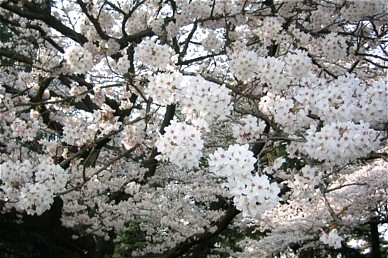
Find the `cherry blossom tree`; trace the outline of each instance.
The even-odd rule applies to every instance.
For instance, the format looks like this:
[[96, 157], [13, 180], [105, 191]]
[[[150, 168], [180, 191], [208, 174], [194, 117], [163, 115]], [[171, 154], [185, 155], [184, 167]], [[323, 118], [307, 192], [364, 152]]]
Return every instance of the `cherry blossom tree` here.
[[[111, 257], [115, 250], [127, 257], [265, 257], [275, 255], [298, 256], [363, 255], [353, 243], [359, 230], [370, 233], [370, 251], [374, 257], [381, 257], [381, 227], [388, 222], [387, 110], [388, 26], [386, 1], [328, 0], [297, 1], [287, 0], [233, 0], [229, 1], [181, 0], [73, 0], [66, 1], [34, 0], [1, 0], [0, 5], [0, 20], [2, 35], [0, 46], [0, 214], [2, 228], [12, 231], [19, 225], [27, 225], [76, 257]], [[128, 242], [127, 234], [137, 234], [139, 241]]]

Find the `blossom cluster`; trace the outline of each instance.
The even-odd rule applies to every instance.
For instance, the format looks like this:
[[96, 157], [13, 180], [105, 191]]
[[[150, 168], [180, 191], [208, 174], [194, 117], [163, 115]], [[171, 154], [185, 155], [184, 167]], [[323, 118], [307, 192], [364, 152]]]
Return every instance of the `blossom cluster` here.
[[323, 175], [322, 173], [318, 173], [318, 169], [309, 165], [306, 165], [301, 169], [299, 173], [294, 174], [292, 180], [291, 180], [287, 182], [287, 186], [291, 188], [293, 191], [292, 195], [299, 198], [311, 198], [311, 196], [313, 196], [317, 186], [321, 183], [321, 180]]
[[87, 123], [88, 122], [82, 120], [75, 117], [68, 117], [63, 119], [62, 123], [64, 124], [63, 131], [63, 136], [62, 141], [67, 143], [73, 145], [81, 146], [88, 142], [92, 142], [98, 135], [106, 135], [114, 131], [118, 131], [121, 124], [118, 120], [118, 116], [114, 116], [114, 110], [107, 105], [103, 104], [100, 109], [95, 110], [91, 117], [91, 122]]
[[113, 131], [115, 131], [119, 130], [119, 128], [121, 124], [122, 123], [118, 121], [119, 117], [118, 116], [114, 116], [115, 112], [115, 110], [114, 110], [106, 104], [103, 104], [101, 108], [97, 110], [94, 111], [93, 116], [93, 124], [89, 125], [90, 129], [93, 130], [97, 131], [102, 135], [106, 135]]
[[71, 88], [69, 92], [72, 96], [75, 96], [75, 100], [78, 101], [79, 101], [86, 97], [87, 93], [87, 89], [88, 90], [86, 86], [71, 85]]
[[161, 160], [167, 160], [181, 168], [189, 168], [198, 167], [199, 160], [202, 155], [201, 149], [202, 150], [204, 146], [203, 140], [201, 138], [201, 133], [193, 126], [173, 120], [170, 125], [165, 128], [165, 133], [159, 137], [155, 144], [158, 150], [161, 154], [156, 157]]
[[334, 164], [343, 164], [351, 160], [365, 156], [369, 153], [378, 149], [380, 144], [379, 135], [377, 131], [370, 129], [368, 123], [361, 122], [358, 124], [349, 121], [347, 122], [335, 122], [325, 125], [319, 131], [315, 125], [313, 125], [306, 131], [307, 135], [306, 138], [307, 142], [303, 146], [304, 152], [314, 159], [321, 161], [325, 161]]
[[210, 124], [216, 119], [222, 119], [229, 114], [231, 108], [230, 104], [231, 100], [230, 91], [224, 85], [220, 86], [214, 83], [209, 82], [200, 76], [190, 77], [183, 76], [178, 72], [172, 73], [159, 73], [149, 78], [150, 83], [144, 92], [148, 93], [154, 102], [161, 105], [165, 105], [178, 103], [181, 108], [181, 112], [186, 116], [186, 120], [191, 121], [192, 124], [201, 129], [207, 129], [209, 124]]
[[181, 88], [180, 84], [183, 78], [183, 76], [178, 72], [171, 73], [159, 73], [153, 76], [149, 76], [149, 81], [148, 86], [144, 91], [149, 94], [152, 99], [156, 104], [163, 105], [167, 105], [175, 103], [181, 98], [179, 89]]
[[296, 49], [298, 50], [294, 50], [291, 52], [287, 53], [287, 55], [283, 59], [286, 65], [286, 70], [288, 70], [288, 73], [292, 75], [292, 76], [295, 80], [299, 80], [305, 77], [308, 77], [310, 72], [312, 69], [312, 62], [310, 58], [308, 56], [308, 52], [300, 50]]
[[345, 38], [341, 36], [336, 33], [332, 32], [321, 39], [319, 41], [321, 46], [320, 50], [327, 61], [338, 60], [345, 59], [347, 55], [346, 51], [347, 47], [346, 38]]
[[[287, 88], [290, 83], [292, 78], [290, 73], [293, 71], [296, 73], [297, 77], [301, 77], [302, 70], [302, 66], [309, 61], [304, 61], [303, 54], [295, 54], [295, 56], [302, 56], [300, 57], [294, 57], [291, 55], [285, 60], [289, 62], [289, 65], [279, 58], [273, 57], [259, 57], [256, 52], [248, 50], [233, 51], [229, 56], [229, 66], [232, 73], [238, 80], [245, 81], [251, 81], [256, 78], [259, 79], [262, 84], [266, 86], [264, 91], [275, 92], [279, 92], [282, 90]], [[299, 63], [296, 68], [292, 68], [295, 63]]]
[[324, 244], [328, 245], [336, 249], [341, 248], [342, 244], [341, 243], [344, 239], [344, 238], [338, 235], [337, 229], [334, 229], [330, 231], [329, 234], [323, 232], [320, 238], [320, 241]]
[[54, 195], [62, 190], [63, 190], [67, 182], [67, 174], [60, 166], [54, 164], [49, 160], [44, 161], [38, 165], [34, 164], [29, 160], [18, 161], [14, 162], [9, 160], [0, 165], [0, 188], [2, 191], [2, 198], [8, 200], [9, 208], [14, 207], [19, 210], [23, 210], [27, 212], [27, 214], [34, 215], [34, 214], [41, 215], [44, 211], [48, 210], [53, 202]]
[[223, 43], [217, 36], [217, 33], [213, 31], [209, 31], [205, 39], [201, 42], [202, 46], [208, 51], [213, 51], [217, 52], [221, 50]]
[[291, 26], [290, 28], [290, 32], [291, 31], [295, 41], [297, 41], [301, 46], [305, 46], [309, 44], [310, 43], [312, 38], [311, 35], [302, 31], [298, 28], [295, 26]]
[[126, 74], [130, 68], [131, 66], [131, 64], [129, 60], [127, 55], [125, 53], [124, 56], [120, 57], [117, 62], [117, 70], [122, 74]]
[[11, 125], [12, 132], [12, 136], [15, 137], [20, 137], [21, 141], [32, 141], [36, 136], [39, 129], [39, 125], [37, 121], [26, 121], [22, 119], [18, 118], [16, 118]]
[[260, 138], [263, 133], [266, 126], [265, 122], [261, 120], [260, 123], [257, 118], [251, 115], [247, 115], [239, 120], [239, 123], [232, 126], [233, 137], [236, 138], [236, 142], [240, 144], [242, 144], [250, 142]]
[[220, 177], [225, 177], [227, 181], [224, 186], [229, 188], [234, 197], [233, 200], [237, 208], [243, 212], [244, 216], [255, 217], [263, 212], [276, 206], [278, 199], [277, 195], [280, 191], [279, 186], [275, 183], [270, 183], [268, 177], [264, 175], [252, 175], [252, 173], [256, 160], [253, 156], [253, 153], [248, 149], [249, 145], [232, 145], [226, 150], [219, 147], [213, 154], [209, 155], [209, 171]]
[[320, 82], [324, 85], [316, 82], [311, 82], [311, 87], [301, 87], [295, 97], [298, 102], [302, 104], [315, 115], [319, 116], [321, 120], [328, 122], [345, 121], [349, 120], [358, 121], [362, 120], [374, 124], [381, 122], [387, 121], [386, 101], [388, 96], [388, 86], [384, 80], [379, 80], [374, 82], [369, 85], [362, 84], [352, 73], [347, 75], [338, 77], [335, 81], [328, 83]]
[[283, 18], [279, 17], [265, 17], [257, 23], [260, 25], [256, 28], [251, 31], [260, 38], [262, 43], [266, 46], [273, 44], [273, 42], [280, 41], [281, 39], [281, 35]]
[[386, 6], [384, 5], [385, 1], [381, 0], [370, 1], [366, 1], [348, 0], [346, 5], [344, 5], [340, 12], [342, 16], [346, 19], [350, 21], [355, 21], [366, 18], [366, 17], [370, 17], [377, 14], [381, 14], [382, 10], [384, 10]]
[[[136, 9], [131, 15], [131, 19], [128, 19], [125, 25], [125, 29], [126, 33], [130, 35], [142, 31], [145, 25], [148, 25], [149, 21], [152, 20], [149, 16], [152, 15], [149, 10], [141, 9]], [[124, 2], [124, 10], [128, 10], [125, 12], [129, 12], [131, 8], [130, 4], [132, 3], [130, 2]], [[151, 3], [150, 6], [152, 5]]]
[[230, 113], [231, 109], [230, 101], [231, 102], [230, 90], [225, 87], [224, 85], [220, 86], [214, 83], [209, 82], [200, 76], [195, 76], [183, 81], [181, 85], [182, 89], [181, 102], [180, 100], [182, 113], [186, 115], [186, 119], [191, 121], [196, 126], [201, 129], [205, 128], [216, 119], [223, 119]]
[[257, 71], [257, 68], [258, 58], [256, 53], [252, 51], [244, 50], [240, 50], [242, 51], [236, 51], [230, 54], [229, 56], [230, 60], [229, 63], [230, 69], [231, 71], [238, 80], [250, 80], [254, 78], [257, 74], [256, 69]]
[[167, 45], [163, 45], [155, 43], [155, 41], [151, 38], [147, 39], [143, 40], [140, 44], [135, 47], [135, 58], [139, 61], [144, 65], [150, 68], [155, 71], [157, 70], [161, 70], [163, 71], [169, 69], [167, 68], [172, 66], [173, 58], [174, 51]]
[[188, 24], [191, 21], [197, 18], [202, 18], [207, 17], [210, 13], [211, 9], [206, 1], [201, 1], [183, 2], [182, 0], [181, 5], [181, 11], [177, 16], [176, 14], [177, 20], [177, 27], [181, 27]]
[[258, 78], [260, 78], [261, 82], [267, 84], [267, 91], [272, 92], [279, 92], [282, 90], [287, 88], [291, 81], [291, 80], [288, 74], [287, 68], [285, 62], [278, 58], [272, 57], [260, 57], [258, 64]]
[[358, 104], [358, 117], [356, 114], [356, 119], [361, 120], [361, 119], [372, 124], [374, 126], [380, 123], [384, 123], [388, 122], [388, 112], [387, 108], [388, 104], [387, 102], [388, 98], [388, 82], [386, 78], [385, 80], [381, 80], [375, 81], [369, 86], [365, 86], [358, 96], [360, 97]]
[[134, 147], [141, 142], [143, 137], [144, 137], [144, 130], [139, 126], [129, 125], [125, 125], [123, 131], [121, 132], [122, 136], [120, 143], [127, 149], [130, 149]]
[[129, 109], [133, 107], [133, 104], [131, 100], [132, 93], [129, 91], [125, 91], [127, 90], [123, 91], [121, 95], [120, 96], [120, 110], [125, 110]]
[[94, 64], [93, 59], [93, 55], [84, 48], [81, 46], [74, 45], [76, 46], [71, 46], [66, 49], [64, 55], [65, 60], [66, 60], [70, 67], [74, 72], [82, 74], [88, 71], [92, 68]]
[[313, 31], [318, 31], [322, 29], [323, 28], [328, 27], [334, 22], [336, 18], [337, 17], [333, 15], [334, 10], [333, 5], [318, 5], [316, 9], [311, 12], [311, 16], [308, 22], [306, 22], [306, 28]]
[[96, 128], [89, 126], [84, 125], [79, 119], [73, 118], [67, 118], [63, 128], [63, 134], [62, 141], [67, 143], [71, 145], [74, 145], [81, 146], [87, 142], [92, 140], [94, 137], [96, 133]]
[[293, 133], [308, 127], [315, 121], [308, 117], [308, 113], [304, 107], [298, 102], [291, 98], [280, 97], [280, 96], [269, 93], [267, 95], [261, 98], [259, 105], [263, 113], [267, 115], [271, 115], [276, 123], [280, 125], [285, 132], [289, 133]]

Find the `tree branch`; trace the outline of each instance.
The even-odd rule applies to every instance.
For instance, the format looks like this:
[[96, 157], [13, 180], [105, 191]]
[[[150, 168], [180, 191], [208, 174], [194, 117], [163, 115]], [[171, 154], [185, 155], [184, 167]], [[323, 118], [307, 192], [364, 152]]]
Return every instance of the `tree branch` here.
[[135, 257], [136, 258], [165, 258], [178, 257], [186, 253], [193, 247], [202, 243], [204, 243], [209, 240], [223, 232], [227, 227], [240, 212], [231, 204], [226, 212], [226, 213], [216, 224], [217, 229], [213, 232], [207, 231], [201, 234], [197, 234], [192, 236], [188, 238], [183, 242], [179, 244], [174, 248], [161, 254], [151, 254], [143, 256]]
[[[154, 147], [148, 160], [143, 161], [142, 166], [149, 169], [148, 170], [144, 177], [145, 181], [150, 177], [151, 177], [155, 174], [156, 170], [157, 164], [158, 163], [155, 157], [159, 154], [159, 153], [156, 148], [157, 147]], [[170, 125], [170, 121], [174, 118], [175, 114], [176, 106], [174, 105], [168, 105], [160, 128], [159, 131], [162, 136], [165, 132], [165, 127], [169, 126]]]
[[20, 1], [12, 1], [17, 3], [14, 5], [11, 5], [7, 2], [1, 2], [0, 7], [1, 7], [22, 17], [26, 18], [30, 20], [39, 20], [44, 22], [50, 27], [60, 32], [63, 36], [67, 37], [81, 44], [82, 45], [88, 41], [86, 37], [82, 34], [78, 33], [66, 26], [49, 13], [41, 11], [43, 10], [37, 7], [39, 6], [28, 2], [23, 5], [32, 11], [22, 10], [17, 4]]

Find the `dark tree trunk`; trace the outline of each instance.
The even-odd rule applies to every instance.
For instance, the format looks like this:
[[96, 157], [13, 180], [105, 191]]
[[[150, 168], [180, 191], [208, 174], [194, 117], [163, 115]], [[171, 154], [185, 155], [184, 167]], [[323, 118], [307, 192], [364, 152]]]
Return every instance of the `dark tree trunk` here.
[[371, 239], [371, 257], [374, 258], [381, 258], [380, 243], [378, 228], [378, 223], [372, 223], [374, 222], [370, 223]]
[[50, 210], [39, 216], [34, 216], [22, 215], [21, 223], [17, 223], [16, 214], [14, 211], [0, 215], [0, 246], [3, 251], [0, 250], [0, 257], [3, 257], [1, 253], [7, 251], [15, 251], [14, 256], [5, 256], [8, 257], [33, 257], [52, 258], [50, 257], [63, 258], [71, 257], [74, 258], [97, 258], [112, 257], [114, 249], [114, 245], [113, 241], [104, 241], [101, 237], [97, 237], [90, 235], [76, 239], [72, 239], [72, 235], [76, 233], [70, 229], [63, 227], [60, 220], [61, 216], [62, 203], [61, 199], [57, 197], [54, 202]]

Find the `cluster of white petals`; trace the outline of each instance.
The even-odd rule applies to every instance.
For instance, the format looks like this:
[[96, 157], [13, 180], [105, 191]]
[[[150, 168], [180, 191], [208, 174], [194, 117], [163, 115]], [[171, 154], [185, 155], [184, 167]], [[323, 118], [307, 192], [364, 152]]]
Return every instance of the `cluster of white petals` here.
[[94, 137], [96, 133], [96, 128], [94, 127], [87, 126], [80, 121], [79, 119], [73, 118], [67, 118], [63, 128], [63, 134], [62, 141], [66, 143], [71, 145], [75, 144], [79, 146], [81, 146], [87, 142], [92, 140]]
[[[263, 85], [265, 91], [274, 92], [279, 92], [287, 88], [292, 79], [292, 73], [294, 73], [296, 78], [301, 78], [309, 67], [311, 62], [304, 52], [300, 51], [287, 55], [284, 61], [280, 58], [272, 57], [259, 57], [257, 53], [253, 51], [243, 49], [243, 50], [232, 52], [229, 56], [230, 59], [229, 64], [230, 70], [237, 79], [243, 81], [250, 81], [258, 78]], [[307, 64], [304, 68], [303, 66]]]
[[74, 96], [76, 101], [79, 101], [86, 97], [87, 93], [88, 90], [86, 86], [71, 85], [71, 88], [69, 92], [72, 96]]
[[131, 64], [129, 60], [127, 55], [125, 55], [118, 59], [117, 64], [117, 70], [122, 74], [126, 74], [130, 68], [131, 66]]
[[107, 105], [105, 104], [103, 105], [102, 105], [101, 109], [94, 111], [93, 116], [93, 124], [89, 125], [88, 129], [97, 131], [102, 135], [106, 135], [112, 132], [113, 131], [118, 131], [121, 124], [122, 123], [118, 121], [119, 117], [118, 116], [114, 116], [115, 110], [114, 110]]
[[0, 181], [1, 197], [8, 200], [7, 206], [10, 208], [14, 207], [19, 210], [25, 211], [31, 215], [35, 214], [40, 215], [44, 212], [49, 209], [53, 201], [55, 194], [63, 190], [67, 182], [68, 177], [64, 169], [59, 166], [52, 163], [51, 160], [44, 161], [38, 165], [32, 163], [28, 160], [14, 162], [10, 160], [0, 164]]
[[93, 68], [94, 63], [93, 59], [93, 55], [84, 48], [81, 46], [75, 45], [67, 48], [65, 51], [64, 57], [67, 62], [72, 70], [77, 73], [84, 73], [88, 71]]
[[114, 131], [118, 131], [122, 122], [118, 122], [118, 117], [114, 115], [114, 111], [108, 105], [104, 104], [101, 109], [95, 110], [92, 116], [92, 122], [88, 124], [84, 121], [75, 117], [68, 117], [63, 119], [63, 134], [62, 141], [74, 145], [81, 146], [88, 142], [92, 142], [97, 135], [106, 135]]
[[181, 4], [181, 11], [177, 16], [177, 25], [180, 27], [186, 25], [191, 21], [192, 21], [197, 18], [201, 18], [208, 17], [211, 11], [211, 7], [209, 5], [206, 1], [182, 1]]
[[230, 112], [232, 107], [230, 104], [231, 100], [230, 91], [224, 85], [220, 86], [214, 83], [207, 81], [200, 76], [191, 77], [182, 76], [182, 74], [178, 72], [174, 72], [172, 73], [158, 73], [157, 75], [148, 77], [150, 82], [145, 91], [152, 99], [156, 103], [160, 105], [166, 105], [178, 103], [182, 113], [185, 115], [185, 119], [201, 130], [208, 129], [209, 125], [216, 120], [224, 119]]
[[386, 2], [383, 0], [368, 1], [348, 0], [346, 6], [345, 4], [341, 10], [341, 15], [346, 19], [350, 21], [356, 21], [360, 19], [378, 14], [380, 14], [383, 9], [386, 8]]
[[132, 125], [125, 125], [123, 131], [121, 132], [122, 136], [120, 143], [127, 149], [130, 149], [136, 147], [142, 140], [145, 134], [143, 129], [140, 127]]
[[164, 71], [165, 70], [172, 65], [174, 52], [168, 45], [163, 45], [155, 43], [155, 41], [151, 38], [143, 40], [140, 44], [135, 47], [135, 58], [139, 61], [144, 65], [154, 70], [160, 70]]
[[236, 51], [230, 54], [229, 56], [230, 60], [229, 62], [230, 70], [238, 80], [248, 80], [252, 79], [257, 75], [258, 57], [256, 53], [252, 51], [244, 50], [240, 50], [242, 51]]
[[334, 229], [330, 231], [329, 234], [323, 232], [320, 238], [320, 241], [325, 244], [330, 246], [336, 249], [341, 248], [342, 244], [341, 243], [344, 239], [344, 238], [338, 235], [337, 229]]
[[11, 125], [12, 132], [12, 136], [15, 137], [19, 137], [23, 141], [32, 141], [35, 137], [39, 129], [39, 126], [38, 121], [26, 121], [19, 118], [16, 118]]
[[181, 86], [182, 88], [181, 99], [182, 113], [186, 115], [186, 119], [191, 121], [196, 126], [201, 129], [206, 129], [215, 119], [224, 119], [230, 112], [232, 107], [230, 103], [231, 101], [230, 90], [223, 85], [221, 86], [206, 80], [200, 76], [195, 76], [183, 81]]
[[180, 84], [183, 78], [182, 74], [178, 72], [174, 72], [172, 73], [159, 73], [155, 75], [149, 77], [149, 82], [148, 86], [145, 90], [146, 93], [148, 93], [154, 102], [160, 105], [167, 105], [175, 103], [181, 98], [180, 88]]
[[286, 68], [286, 63], [279, 58], [271, 57], [260, 57], [258, 60], [258, 78], [260, 78], [261, 82], [266, 84], [267, 88], [265, 89], [270, 92], [279, 92], [287, 88], [291, 81], [291, 79]]
[[123, 91], [120, 97], [120, 110], [125, 110], [129, 109], [133, 107], [133, 104], [131, 100], [132, 93], [129, 91]]
[[207, 35], [205, 39], [201, 42], [203, 47], [205, 48], [205, 50], [217, 52], [221, 50], [222, 49], [223, 41], [218, 37], [216, 32], [212, 31], [210, 31]]
[[244, 144], [255, 140], [260, 138], [263, 133], [266, 126], [265, 122], [263, 120], [257, 121], [259, 120], [255, 117], [251, 115], [247, 115], [239, 120], [238, 123], [233, 125], [232, 127], [233, 137], [236, 138], [236, 142], [240, 144]]
[[308, 111], [301, 105], [292, 98], [287, 98], [269, 93], [266, 96], [262, 97], [259, 103], [260, 108], [265, 114], [273, 116], [275, 122], [282, 126], [282, 128], [285, 132], [292, 133], [296, 132], [305, 128], [308, 128], [311, 124], [315, 123], [312, 119], [308, 117]]
[[237, 179], [243, 175], [248, 176], [254, 169], [254, 165], [257, 160], [253, 157], [253, 153], [249, 149], [249, 145], [245, 144], [246, 145], [232, 145], [226, 150], [219, 147], [214, 153], [209, 155], [209, 170], [215, 174], [215, 175], [228, 178], [228, 186], [235, 187], [237, 182], [233, 179]]
[[365, 85], [352, 75], [350, 74], [346, 76], [341, 76], [336, 80], [331, 83], [322, 85], [313, 83], [311, 88], [304, 87], [299, 89], [295, 98], [298, 102], [303, 104], [313, 114], [318, 116], [324, 121], [328, 122], [345, 121], [349, 120], [358, 121], [362, 120], [373, 124], [388, 121], [387, 108], [388, 87], [386, 81], [382, 80], [376, 81], [369, 85]]
[[[149, 24], [148, 23], [150, 14], [150, 10], [139, 9], [141, 10], [137, 9], [131, 14], [131, 19], [128, 19], [125, 25], [125, 31], [129, 34], [137, 33], [143, 30], [144, 26]], [[128, 12], [129, 12], [131, 8], [131, 2], [124, 2], [124, 8], [122, 8]], [[152, 4], [149, 5], [152, 6]]]
[[317, 186], [321, 183], [322, 183], [322, 178], [323, 174], [318, 172], [318, 169], [309, 165], [305, 165], [300, 171], [300, 173], [296, 173], [293, 175], [291, 180], [287, 181], [287, 186], [291, 188], [292, 190], [292, 195], [296, 197], [301, 199], [306, 198], [311, 198], [316, 190]]
[[297, 80], [309, 76], [309, 74], [312, 68], [312, 62], [310, 58], [309, 59], [308, 54], [306, 51], [298, 50], [294, 50], [293, 52], [289, 52], [284, 58], [284, 62], [286, 63], [286, 69], [289, 70], [289, 74], [291, 74], [293, 78]]
[[150, 83], [144, 92], [148, 93], [154, 102], [161, 105], [166, 105], [178, 103], [181, 108], [181, 112], [185, 115], [187, 120], [200, 129], [207, 129], [209, 125], [216, 119], [222, 119], [229, 114], [231, 109], [230, 102], [231, 101], [230, 90], [224, 86], [220, 86], [207, 81], [200, 76], [190, 77], [185, 77], [177, 71], [172, 73], [160, 73], [149, 77]]
[[263, 44], [267, 46], [271, 45], [274, 42], [281, 40], [282, 21], [283, 22], [284, 22], [283, 18], [279, 17], [263, 17], [263, 19], [258, 22], [258, 27], [252, 30], [254, 31], [251, 31], [261, 39]]
[[379, 132], [369, 128], [369, 124], [367, 123], [353, 124], [355, 123], [349, 121], [347, 122], [343, 122], [331, 123], [324, 126], [319, 130], [313, 125], [306, 131], [307, 135], [306, 138], [307, 142], [304, 144], [303, 149], [306, 154], [315, 159], [321, 161], [325, 161], [334, 164], [343, 164], [357, 158], [365, 156], [371, 152], [376, 150], [380, 147]]
[[329, 61], [336, 60], [345, 59], [347, 55], [346, 51], [347, 47], [347, 43], [345, 38], [340, 36], [335, 33], [330, 33], [323, 38], [318, 40], [321, 47], [321, 51], [326, 60]]
[[280, 188], [276, 182], [271, 183], [266, 175], [258, 176], [260, 175], [253, 176], [249, 175], [246, 177], [242, 176], [237, 183], [235, 187], [230, 190], [234, 197], [233, 200], [236, 208], [242, 211], [244, 216], [255, 217], [259, 215], [265, 211], [273, 208], [277, 205], [279, 200], [278, 195], [280, 192]]
[[183, 123], [177, 122], [173, 120], [169, 126], [165, 128], [165, 133], [159, 137], [155, 144], [159, 152], [161, 153], [158, 157], [158, 159], [163, 160], [167, 160], [174, 164], [180, 168], [189, 168], [198, 167], [199, 163], [199, 159], [203, 156], [201, 151], [204, 146], [203, 140], [201, 138], [201, 133], [193, 126]]
[[249, 145], [232, 145], [226, 150], [219, 147], [213, 154], [209, 155], [209, 171], [216, 175], [227, 179], [227, 183], [224, 184], [234, 196], [233, 200], [237, 208], [243, 212], [244, 216], [255, 217], [263, 212], [276, 206], [278, 202], [278, 196], [280, 189], [277, 183], [270, 183], [268, 177], [264, 175], [261, 176], [252, 174], [256, 160], [253, 156], [253, 153], [249, 149]]

